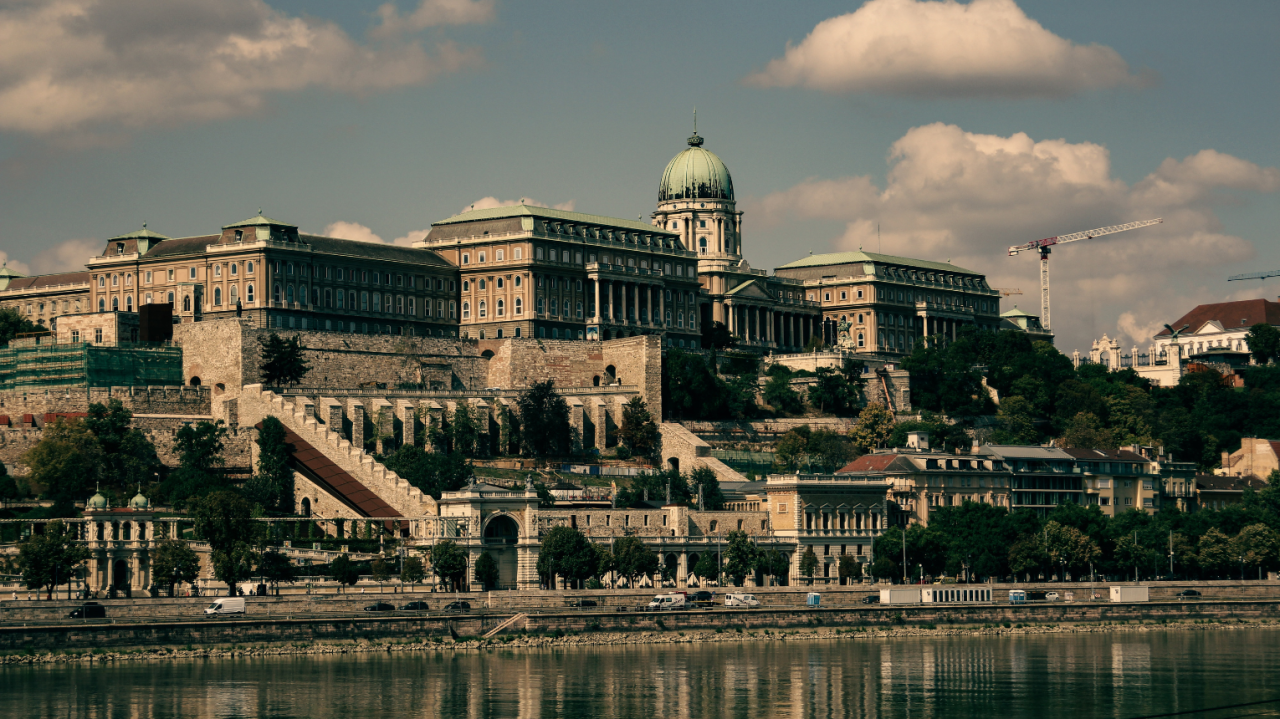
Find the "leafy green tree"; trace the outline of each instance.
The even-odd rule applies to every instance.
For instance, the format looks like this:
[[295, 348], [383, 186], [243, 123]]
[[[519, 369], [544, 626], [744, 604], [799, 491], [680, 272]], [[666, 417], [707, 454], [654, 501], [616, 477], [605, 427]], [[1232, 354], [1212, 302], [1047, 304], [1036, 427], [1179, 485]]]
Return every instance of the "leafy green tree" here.
[[163, 541], [156, 549], [151, 562], [152, 574], [156, 583], [168, 588], [169, 596], [173, 597], [176, 584], [193, 582], [198, 578], [200, 569], [199, 557], [186, 541], [170, 538]]
[[857, 458], [860, 453], [854, 442], [847, 438], [833, 431], [825, 429], [820, 429], [813, 432], [808, 441], [806, 457], [810, 470], [829, 473], [835, 472]]
[[733, 530], [726, 536], [727, 546], [724, 553], [724, 572], [735, 585], [741, 587], [747, 576], [755, 572], [760, 556], [760, 552], [758, 548], [745, 532], [741, 530]]
[[305, 376], [310, 369], [309, 364], [304, 355], [306, 347], [302, 345], [298, 335], [285, 339], [273, 332], [266, 337], [259, 337], [261, 356], [260, 374], [263, 383], [270, 386], [297, 385]]
[[1012, 396], [1002, 399], [997, 417], [1000, 426], [993, 435], [997, 444], [1026, 445], [1037, 443], [1040, 435], [1035, 426], [1035, 410], [1031, 402], [1020, 396]]
[[1207, 530], [1198, 541], [1198, 565], [1208, 572], [1216, 576], [1228, 572], [1233, 562], [1230, 539], [1217, 528], [1213, 527]]
[[705, 511], [717, 511], [723, 509], [725, 501], [716, 473], [708, 467], [700, 466], [689, 473], [687, 483], [692, 497], [698, 497], [700, 490]]
[[1117, 565], [1138, 571], [1143, 567], [1150, 567], [1157, 556], [1154, 551], [1143, 546], [1131, 535], [1126, 534], [1117, 541], [1114, 552], [1114, 558]]
[[723, 413], [723, 398], [719, 391], [723, 384], [700, 356], [687, 353], [677, 349], [668, 350], [663, 363], [662, 379], [663, 383], [663, 408], [670, 419], [705, 419], [718, 418]]
[[641, 396], [634, 396], [623, 407], [622, 423], [618, 430], [618, 441], [635, 456], [651, 459], [658, 457], [661, 445], [661, 437], [658, 427]]
[[721, 570], [720, 564], [715, 553], [710, 551], [701, 555], [692, 572], [700, 579], [702, 583], [719, 581]]
[[272, 588], [278, 596], [280, 583], [291, 584], [296, 581], [297, 569], [288, 557], [273, 548], [263, 552], [258, 556], [257, 572]]
[[150, 484], [160, 464], [153, 445], [140, 430], [131, 428], [132, 414], [118, 398], [111, 398], [107, 404], [97, 403], [90, 404], [84, 425], [96, 438], [102, 451], [103, 459], [102, 476], [109, 487], [126, 491], [145, 483]]
[[709, 349], [714, 363], [718, 351], [735, 347], [738, 341], [723, 322], [714, 321], [702, 323], [702, 335], [701, 344], [703, 349]]
[[1254, 570], [1269, 569], [1275, 567], [1280, 547], [1280, 541], [1275, 530], [1263, 523], [1255, 523], [1245, 527], [1231, 541], [1231, 554], [1243, 558], [1243, 563], [1246, 568]]
[[6, 345], [18, 335], [47, 331], [45, 328], [32, 322], [21, 315], [16, 308], [10, 307], [0, 308], [0, 344]]
[[245, 484], [245, 493], [252, 500], [269, 509], [284, 512], [292, 512], [294, 505], [294, 482], [293, 471], [289, 463], [290, 450], [284, 425], [275, 417], [267, 416], [263, 420], [256, 442], [258, 447], [258, 472]]
[[1268, 323], [1259, 323], [1252, 326], [1246, 335], [1246, 343], [1255, 362], [1259, 364], [1268, 364], [1280, 357], [1280, 330]]
[[1105, 428], [1097, 417], [1089, 413], [1081, 412], [1071, 419], [1066, 427], [1062, 438], [1063, 446], [1070, 448], [1109, 449], [1115, 449], [1116, 445], [1111, 432]]
[[609, 574], [618, 572], [618, 563], [615, 555], [608, 545], [594, 543], [592, 546], [596, 556], [595, 572], [593, 579], [597, 580]]
[[554, 379], [535, 383], [519, 396], [517, 403], [522, 424], [521, 440], [526, 454], [542, 461], [554, 456], [566, 456], [572, 452], [574, 438], [568, 405], [565, 399], [554, 390]]
[[448, 454], [440, 452], [428, 452], [415, 445], [402, 445], [391, 454], [379, 457], [380, 461], [389, 469], [423, 492], [438, 500], [443, 492], [460, 490], [465, 485], [474, 472], [473, 466], [460, 454]]
[[781, 414], [793, 415], [802, 413], [804, 409], [804, 404], [799, 394], [791, 388], [789, 376], [779, 374], [770, 378], [765, 387], [763, 394], [765, 402]]
[[775, 548], [772, 548], [762, 554], [759, 561], [759, 567], [762, 572], [772, 578], [776, 585], [780, 579], [785, 579], [788, 575], [790, 565], [787, 556]]
[[[689, 475], [684, 475], [673, 469], [657, 472], [650, 472], [633, 477], [628, 485], [619, 488], [617, 496], [617, 506], [629, 508], [650, 508], [645, 500], [666, 502], [669, 490], [671, 504], [689, 504], [696, 500], [697, 487], [690, 487]], [[715, 491], [719, 492], [717, 483]], [[711, 497], [707, 501], [710, 506]]]
[[103, 459], [101, 450], [96, 439], [80, 419], [65, 420], [60, 418], [44, 427], [40, 441], [23, 454], [22, 461], [30, 470], [26, 478], [28, 486], [40, 490], [64, 509], [69, 509], [74, 501], [86, 498], [99, 477]]
[[972, 444], [972, 440], [961, 423], [948, 423], [939, 416], [931, 412], [923, 411], [919, 420], [905, 420], [894, 425], [893, 432], [886, 445], [892, 447], [907, 447], [908, 433], [923, 431], [929, 433], [930, 446], [951, 451], [958, 449], [968, 449]]
[[659, 561], [657, 555], [651, 550], [638, 538], [629, 536], [620, 538], [614, 542], [612, 552], [618, 574], [627, 578], [629, 587], [635, 588], [639, 577], [650, 577], [659, 570]]
[[799, 566], [800, 573], [809, 580], [811, 585], [819, 565], [819, 561], [814, 551], [812, 546], [808, 546], [802, 555]]
[[871, 573], [873, 577], [882, 580], [892, 580], [902, 575], [898, 563], [887, 557], [879, 557], [871, 566]]
[[552, 528], [543, 538], [537, 562], [537, 570], [547, 583], [550, 588], [554, 588], [555, 577], [560, 577], [566, 584], [583, 581], [594, 576], [598, 563], [598, 557], [591, 544], [580, 531], [566, 526], [558, 526]]
[[430, 551], [430, 561], [432, 571], [447, 588], [456, 591], [461, 591], [467, 568], [467, 553], [455, 543], [449, 540], [445, 540], [434, 545]]
[[808, 444], [812, 431], [809, 425], [801, 425], [786, 432], [779, 440], [775, 447], [775, 459], [784, 471], [791, 472], [797, 471], [804, 463], [808, 453]]
[[224, 484], [223, 479], [213, 471], [223, 463], [222, 453], [227, 430], [220, 421], [214, 422], [202, 421], [193, 426], [185, 425], [175, 433], [174, 448], [179, 457], [180, 465], [165, 481], [162, 491], [163, 495], [174, 501], [180, 501], [199, 496], [218, 489]]
[[195, 534], [210, 545], [211, 560], [216, 578], [228, 586], [229, 593], [233, 594], [236, 585], [250, 576], [256, 558], [253, 547], [258, 538], [257, 525], [252, 519], [252, 504], [232, 490], [219, 490], [208, 495], [196, 502], [193, 514]]
[[425, 577], [425, 569], [422, 561], [419, 557], [404, 557], [400, 576], [401, 582], [413, 585], [420, 583]]
[[496, 561], [488, 551], [484, 551], [477, 559], [475, 567], [475, 576], [477, 581], [481, 583], [486, 591], [490, 591], [498, 585], [500, 572]]
[[861, 400], [862, 388], [865, 383], [863, 374], [864, 362], [846, 359], [839, 370], [826, 367], [817, 369], [814, 373], [817, 382], [809, 388], [809, 403], [821, 412], [827, 412], [842, 416], [846, 416], [853, 413]]
[[13, 500], [20, 499], [26, 496], [26, 492], [24, 488], [19, 485], [14, 477], [9, 474], [6, 465], [0, 461], [0, 500]]
[[[1086, 567], [1099, 559], [1101, 552], [1096, 542], [1076, 528], [1062, 525], [1052, 520], [1046, 523], [1042, 535], [1043, 547], [1048, 563], [1052, 567], [1070, 571]], [[1065, 581], [1065, 577], [1060, 578]]]
[[465, 403], [458, 403], [453, 412], [449, 414], [447, 426], [433, 426], [429, 438], [431, 444], [445, 452], [471, 458], [486, 456], [489, 448], [485, 445], [482, 423], [487, 421], [486, 416], [480, 411]]
[[1039, 571], [1047, 564], [1048, 560], [1043, 544], [1039, 535], [1023, 535], [1008, 548], [1008, 558], [1010, 570], [1016, 575], [1032, 574]]
[[391, 575], [391, 571], [389, 563], [382, 557], [377, 557], [370, 563], [370, 575], [373, 580], [381, 585], [389, 579]]
[[838, 575], [842, 583], [853, 583], [860, 579], [862, 575], [862, 565], [855, 556], [848, 554], [844, 554], [839, 556], [838, 565]]
[[43, 533], [34, 534], [19, 546], [19, 561], [21, 565], [23, 580], [28, 589], [47, 589], [47, 599], [52, 599], [53, 590], [57, 585], [68, 581], [77, 567], [91, 557], [90, 551], [77, 540], [76, 531], [58, 519], [45, 525]]
[[878, 403], [871, 403], [866, 406], [859, 415], [849, 437], [852, 444], [856, 449], [863, 453], [885, 445], [893, 434], [894, 426], [894, 419], [891, 413], [882, 405]]
[[353, 586], [358, 583], [360, 576], [360, 570], [356, 563], [351, 560], [349, 555], [344, 553], [330, 562], [329, 569], [329, 575], [338, 583], [340, 592], [343, 586]]
[[739, 420], [755, 417], [758, 413], [758, 408], [755, 403], [757, 381], [754, 375], [745, 374], [732, 377], [728, 382], [721, 382], [718, 389], [724, 398], [724, 412], [728, 418]]

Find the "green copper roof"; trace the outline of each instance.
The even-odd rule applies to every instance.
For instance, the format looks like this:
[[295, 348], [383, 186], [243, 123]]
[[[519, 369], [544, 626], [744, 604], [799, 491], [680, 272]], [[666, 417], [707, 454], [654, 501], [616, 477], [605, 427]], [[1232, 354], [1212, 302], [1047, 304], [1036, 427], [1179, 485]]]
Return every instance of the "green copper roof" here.
[[15, 278], [23, 278], [27, 276], [7, 268], [7, 260], [1, 268], [0, 266], [0, 278], [12, 279]]
[[142, 229], [109, 239], [114, 240], [144, 239], [158, 241], [169, 239], [167, 236], [148, 230], [144, 222]]
[[1025, 317], [1034, 317], [1038, 319], [1038, 315], [1034, 315], [1021, 310], [1015, 305], [1013, 308], [1001, 314], [1000, 317], [1004, 318]]
[[922, 260], [860, 251], [854, 252], [843, 252], [812, 255], [776, 268], [776, 270], [872, 262], [876, 263], [897, 265], [919, 269], [975, 275], [980, 273], [947, 263]]
[[276, 220], [263, 216], [260, 209], [259, 214], [256, 216], [240, 222], [227, 225], [222, 227], [225, 229], [240, 227], [259, 226], [267, 225], [289, 227], [297, 227], [292, 224]]
[[702, 148], [703, 139], [695, 133], [688, 141], [690, 147], [676, 155], [669, 163], [663, 173], [659, 191], [659, 202], [677, 200], [716, 199], [735, 200], [731, 176], [723, 161], [715, 154]]
[[581, 224], [610, 226], [657, 234], [672, 235], [676, 234], [646, 222], [560, 210], [549, 208], [519, 204], [515, 205], [467, 211], [434, 223], [433, 226], [477, 221], [529, 216]]

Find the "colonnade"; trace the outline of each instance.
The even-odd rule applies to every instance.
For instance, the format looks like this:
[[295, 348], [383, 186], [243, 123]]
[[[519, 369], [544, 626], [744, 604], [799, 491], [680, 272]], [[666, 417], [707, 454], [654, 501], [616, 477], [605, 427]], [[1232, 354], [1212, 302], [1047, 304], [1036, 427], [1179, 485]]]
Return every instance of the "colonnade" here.
[[592, 278], [594, 298], [594, 306], [589, 321], [596, 322], [631, 323], [653, 327], [681, 326], [697, 330], [697, 304], [673, 299], [672, 312], [684, 312], [687, 324], [679, 323], [674, 319], [668, 324], [665, 320], [668, 309], [665, 295], [667, 288], [664, 283], [600, 278]]
[[803, 348], [815, 334], [820, 334], [821, 315], [817, 314], [790, 312], [756, 304], [741, 304], [727, 300], [723, 305], [724, 323], [733, 335], [749, 343], [770, 343], [780, 348]]

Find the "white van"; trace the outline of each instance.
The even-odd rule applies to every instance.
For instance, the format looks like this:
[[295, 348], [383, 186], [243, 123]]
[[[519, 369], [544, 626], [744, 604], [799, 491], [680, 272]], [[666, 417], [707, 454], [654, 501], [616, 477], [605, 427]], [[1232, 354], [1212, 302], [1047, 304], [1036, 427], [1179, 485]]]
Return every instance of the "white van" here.
[[645, 607], [650, 611], [658, 611], [679, 609], [685, 607], [686, 603], [686, 595], [681, 593], [676, 594], [658, 595]]
[[751, 594], [731, 593], [725, 596], [724, 606], [729, 607], [734, 607], [755, 608], [760, 606], [760, 602]]
[[245, 601], [244, 597], [227, 597], [215, 600], [210, 606], [205, 609], [205, 615], [211, 615], [241, 613], [245, 613]]

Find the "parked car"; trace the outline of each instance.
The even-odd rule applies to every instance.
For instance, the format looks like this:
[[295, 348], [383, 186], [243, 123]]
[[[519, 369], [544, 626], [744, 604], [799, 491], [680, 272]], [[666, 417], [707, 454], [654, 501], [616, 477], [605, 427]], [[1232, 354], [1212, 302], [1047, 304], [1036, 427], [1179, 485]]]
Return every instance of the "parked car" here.
[[1198, 597], [1202, 595], [1199, 591], [1192, 589], [1186, 589], [1176, 594], [1177, 597]]
[[462, 612], [469, 611], [471, 607], [468, 601], [454, 601], [444, 606], [442, 611], [449, 612]]
[[85, 604], [71, 611], [68, 616], [73, 619], [106, 618], [105, 606], [95, 602], [86, 602]]
[[715, 606], [715, 595], [713, 591], [696, 591], [692, 596], [687, 598], [687, 601], [695, 607], [705, 607], [709, 608]]
[[240, 613], [245, 613], [245, 599], [242, 597], [227, 597], [217, 599], [208, 607], [204, 610], [206, 615], [214, 615]]
[[729, 607], [756, 608], [760, 606], [760, 602], [751, 594], [735, 593], [730, 593], [725, 595], [724, 606]]
[[864, 604], [878, 604], [880, 601], [880, 596], [872, 594], [862, 598], [861, 602]]
[[1058, 601], [1060, 598], [1058, 593], [1053, 591], [1045, 593], [1045, 601]]
[[414, 601], [403, 605], [400, 609], [404, 611], [428, 611], [429, 609], [428, 603], [424, 601]]
[[377, 602], [375, 603], [364, 607], [364, 611], [369, 612], [375, 612], [394, 611], [395, 609], [394, 605], [384, 602]]
[[572, 608], [585, 608], [598, 606], [597, 601], [592, 599], [578, 598], [574, 598], [572, 599], [565, 599], [566, 606]]

